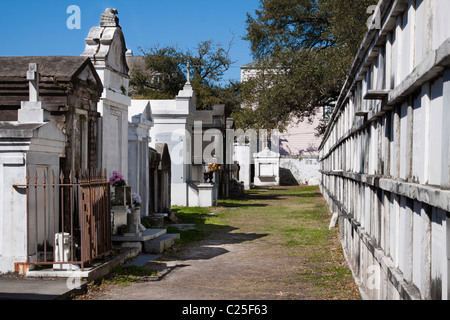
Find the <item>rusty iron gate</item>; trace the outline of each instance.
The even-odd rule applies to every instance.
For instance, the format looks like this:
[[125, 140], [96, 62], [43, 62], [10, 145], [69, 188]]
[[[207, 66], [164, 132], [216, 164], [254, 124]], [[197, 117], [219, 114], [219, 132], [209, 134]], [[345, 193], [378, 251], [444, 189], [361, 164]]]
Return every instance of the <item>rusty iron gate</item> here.
[[[92, 265], [93, 260], [111, 255], [112, 249], [112, 238], [110, 184], [106, 176], [106, 171], [98, 176], [84, 171], [79, 177], [75, 177], [70, 174], [67, 178], [62, 174], [57, 178], [53, 171], [50, 176], [45, 172], [36, 171], [31, 178], [28, 172], [26, 185], [14, 186], [26, 188], [27, 202], [27, 264], [31, 265], [54, 266], [80, 265], [82, 271], [86, 265]], [[61, 253], [61, 245], [64, 250]]]

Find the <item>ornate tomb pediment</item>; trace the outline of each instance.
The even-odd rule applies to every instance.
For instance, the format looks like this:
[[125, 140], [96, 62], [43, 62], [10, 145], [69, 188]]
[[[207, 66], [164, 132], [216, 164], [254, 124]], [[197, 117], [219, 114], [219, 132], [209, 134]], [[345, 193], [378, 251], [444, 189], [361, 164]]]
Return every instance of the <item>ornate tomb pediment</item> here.
[[121, 28], [119, 24], [119, 20], [117, 16], [118, 12], [114, 9], [109, 8], [101, 15], [100, 26], [96, 26], [91, 29], [86, 40], [86, 45], [84, 53], [81, 55], [90, 57], [96, 67], [102, 67], [114, 70], [128, 77], [129, 68], [127, 64], [125, 55], [127, 50], [124, 36]]

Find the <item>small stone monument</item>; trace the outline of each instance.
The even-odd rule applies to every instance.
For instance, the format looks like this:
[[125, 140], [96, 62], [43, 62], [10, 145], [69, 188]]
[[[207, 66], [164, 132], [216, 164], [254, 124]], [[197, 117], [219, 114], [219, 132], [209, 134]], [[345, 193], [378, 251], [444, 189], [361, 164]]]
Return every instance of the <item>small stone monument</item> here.
[[39, 83], [40, 79], [39, 68], [37, 63], [29, 63], [29, 69], [27, 72], [27, 79], [29, 82], [29, 101], [21, 101], [21, 109], [18, 110], [18, 121], [21, 123], [42, 123], [50, 121], [50, 114], [47, 110], [47, 107], [45, 103], [39, 100]]
[[280, 154], [271, 150], [267, 146], [264, 150], [258, 153], [254, 154], [255, 171], [254, 184], [256, 186], [279, 186], [279, 178], [280, 158]]
[[140, 211], [139, 209], [135, 209], [128, 212], [127, 217], [127, 233], [123, 236], [127, 237], [128, 236], [142, 236], [142, 232], [146, 229], [142, 227], [141, 220]]

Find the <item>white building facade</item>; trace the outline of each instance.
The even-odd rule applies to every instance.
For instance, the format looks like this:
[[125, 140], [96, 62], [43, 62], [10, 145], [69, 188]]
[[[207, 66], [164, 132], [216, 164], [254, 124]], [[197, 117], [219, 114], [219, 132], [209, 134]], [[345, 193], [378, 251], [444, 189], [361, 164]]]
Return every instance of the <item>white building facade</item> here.
[[[312, 122], [306, 121], [300, 121], [295, 116], [284, 132], [277, 134], [277, 146], [271, 146], [272, 151], [278, 153], [278, 167], [279, 171], [275, 174], [276, 178], [276, 182], [265, 183], [257, 176], [260, 169], [256, 167], [252, 171], [247, 164], [254, 164], [255, 160], [253, 156], [255, 150], [251, 150], [250, 146], [244, 143], [240, 143], [235, 146], [236, 150], [236, 160], [241, 162], [240, 175], [241, 179], [244, 183], [246, 190], [252, 185], [258, 186], [263, 185], [318, 185], [320, 177], [318, 158], [321, 139], [316, 135], [318, 127], [323, 116], [323, 111], [319, 109]], [[241, 82], [247, 81], [258, 74], [258, 64], [255, 62], [241, 66]], [[260, 146], [256, 151], [263, 152], [266, 146]]]
[[321, 189], [333, 212], [339, 214], [339, 227], [345, 252], [355, 277], [361, 285], [361, 291], [367, 299], [448, 299], [450, 292], [450, 128], [450, 22], [450, 2], [445, 0], [407, 0], [389, 1], [381, 0], [373, 17], [373, 24], [366, 35], [342, 92], [320, 148], [322, 182]]

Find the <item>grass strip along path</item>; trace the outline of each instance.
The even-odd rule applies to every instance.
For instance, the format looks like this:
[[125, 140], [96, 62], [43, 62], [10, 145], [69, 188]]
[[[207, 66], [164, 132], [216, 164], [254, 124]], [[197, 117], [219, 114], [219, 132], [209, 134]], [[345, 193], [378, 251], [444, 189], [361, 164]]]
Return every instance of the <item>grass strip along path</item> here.
[[299, 186], [301, 187], [281, 187], [266, 189], [253, 189], [247, 192], [244, 199], [219, 201], [218, 208], [191, 208], [177, 207], [173, 209], [181, 223], [195, 224], [196, 228], [192, 230], [179, 230], [169, 225], [168, 233], [178, 232], [182, 235], [180, 241], [159, 259], [146, 265], [145, 269], [152, 270], [156, 274], [124, 285], [113, 285], [110, 277], [107, 291], [100, 282], [83, 298], [88, 299], [101, 299], [202, 300], [206, 299], [229, 300], [357, 300], [362, 299], [344, 258], [337, 231], [328, 229], [331, 216], [326, 203], [317, 187]]

